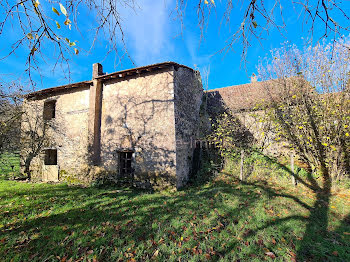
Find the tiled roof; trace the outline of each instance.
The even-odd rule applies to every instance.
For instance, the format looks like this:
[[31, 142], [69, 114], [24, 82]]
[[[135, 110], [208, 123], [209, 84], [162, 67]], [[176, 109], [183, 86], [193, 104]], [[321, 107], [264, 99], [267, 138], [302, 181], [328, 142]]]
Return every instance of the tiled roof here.
[[246, 111], [251, 111], [258, 105], [259, 107], [263, 106], [267, 106], [273, 102], [279, 102], [287, 96], [293, 96], [295, 93], [295, 86], [301, 86], [295, 82], [304, 81], [303, 87], [305, 92], [313, 92], [311, 86], [303, 78], [297, 77], [291, 77], [284, 79], [277, 79], [259, 82], [255, 82], [239, 85], [232, 86], [210, 90], [206, 91], [208, 98], [208, 109], [211, 114], [219, 113], [227, 109], [233, 112]]
[[66, 90], [79, 87], [92, 85], [92, 81], [91, 80], [89, 81], [78, 82], [61, 86], [54, 87], [40, 90], [35, 92], [30, 93], [24, 96], [27, 98], [30, 98], [37, 97], [51, 93], [59, 91]]
[[[254, 108], [257, 104], [263, 104], [271, 102], [273, 98], [274, 99], [278, 97], [278, 93], [276, 89], [275, 85], [269, 85], [269, 82], [255, 82], [251, 83], [226, 87], [207, 91], [208, 99], [208, 107], [214, 108], [218, 108], [224, 106], [228, 108], [232, 111], [239, 111], [250, 110]], [[270, 87], [274, 86], [274, 88]]]
[[[102, 75], [97, 77], [97, 79], [105, 80], [114, 79], [120, 79], [125, 77], [134, 75], [138, 75], [156, 70], [170, 67], [170, 66], [187, 68], [188, 69], [193, 70], [193, 69], [184, 65], [169, 61], [170, 62], [165, 62], [134, 68], [129, 69], [107, 74]], [[43, 95], [45, 95], [59, 91], [65, 90], [86, 85], [91, 85], [93, 80], [88, 80], [90, 81], [86, 81], [75, 83], [69, 84], [61, 86], [49, 88], [34, 92], [30, 93], [25, 96], [27, 98], [37, 97]]]

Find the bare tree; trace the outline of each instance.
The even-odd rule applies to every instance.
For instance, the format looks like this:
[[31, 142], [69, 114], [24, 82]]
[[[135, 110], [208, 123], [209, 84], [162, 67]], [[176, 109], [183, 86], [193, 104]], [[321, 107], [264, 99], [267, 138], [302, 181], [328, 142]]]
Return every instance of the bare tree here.
[[259, 68], [261, 79], [276, 79], [270, 82], [265, 88], [279, 90], [279, 99], [272, 99], [272, 108], [267, 109], [267, 121], [272, 121], [274, 129], [278, 139], [285, 140], [297, 153], [300, 159], [309, 166], [309, 171], [316, 170], [322, 175], [324, 185], [330, 183], [332, 179], [339, 179], [342, 175], [350, 173], [348, 159], [350, 151], [349, 144], [350, 131], [349, 76], [350, 68], [348, 62], [350, 58], [350, 53], [346, 42], [340, 41], [335, 44], [320, 44], [300, 50], [293, 46], [288, 46], [272, 51], [272, 56], [267, 63], [262, 63]]
[[0, 90], [0, 154], [7, 152], [17, 152], [19, 149], [19, 136], [21, 113], [22, 113], [21, 106], [21, 87], [16, 85], [16, 83], [2, 83], [0, 86], [2, 87]]
[[70, 54], [79, 54], [79, 48], [76, 42], [68, 38], [69, 30], [75, 30], [79, 31], [79, 25], [77, 21], [80, 13], [88, 11], [94, 14], [96, 19], [95, 24], [97, 26], [92, 29], [95, 36], [90, 46], [93, 47], [99, 35], [104, 34], [105, 38], [110, 41], [110, 51], [118, 52], [119, 48], [116, 39], [120, 39], [124, 46], [123, 51], [127, 53], [124, 41], [124, 36], [119, 9], [125, 7], [133, 9], [135, 6], [134, 0], [117, 1], [97, 0], [69, 1], [64, 1], [64, 4], [50, 1], [28, 0], [19, 1], [5, 0], [0, 3], [3, 13], [3, 17], [0, 23], [0, 36], [12, 27], [19, 29], [22, 34], [18, 38], [16, 42], [12, 44], [10, 52], [3, 59], [15, 53], [20, 48], [27, 47], [29, 52], [26, 58], [26, 70], [31, 80], [31, 73], [33, 70], [40, 71], [40, 63], [46, 60], [44, 52], [49, 45], [51, 51], [54, 51], [53, 59], [56, 61], [53, 69], [60, 65], [68, 66], [68, 74], [69, 72], [69, 62]]
[[350, 68], [349, 64], [350, 54], [347, 41], [340, 40], [335, 43], [328, 44], [322, 43], [300, 50], [294, 46], [287, 45], [280, 49], [272, 50], [271, 55], [259, 65], [259, 75], [262, 80], [272, 79], [265, 88], [272, 92], [279, 92], [278, 98], [271, 98], [270, 105], [266, 110], [265, 121], [269, 121], [277, 139], [284, 142], [296, 155], [309, 172], [304, 178], [281, 164], [298, 182], [311, 190], [316, 198], [313, 207], [310, 211], [310, 220], [307, 224], [302, 247], [298, 253], [308, 253], [308, 243], [317, 241], [316, 235], [325, 236], [327, 232], [329, 208], [333, 182], [350, 173], [349, 163], [350, 143], [350, 107], [349, 76]]
[[[209, 22], [209, 18], [212, 13], [216, 14], [216, 5], [225, 5], [224, 9], [225, 11], [221, 18], [223, 23], [231, 25], [232, 19], [238, 15], [241, 20], [241, 24], [232, 24], [233, 32], [227, 40], [220, 52], [226, 53], [235, 48], [238, 43], [242, 49], [242, 59], [245, 61], [248, 49], [254, 40], [261, 42], [264, 38], [268, 37], [268, 34], [271, 29], [277, 29], [283, 36], [286, 25], [284, 18], [290, 16], [291, 9], [284, 10], [288, 4], [303, 20], [304, 29], [308, 30], [312, 39], [316, 25], [323, 26], [323, 32], [320, 38], [326, 38], [331, 36], [335, 39], [342, 36], [343, 32], [344, 33], [350, 30], [348, 24], [350, 17], [345, 8], [345, 3], [342, 1], [313, 0], [289, 1], [274, 0], [270, 1], [262, 0], [251, 0], [247, 1], [235, 0], [230, 0], [218, 3], [213, 0], [199, 0], [196, 4], [197, 9], [198, 23], [201, 32], [201, 36], [205, 38], [205, 32]], [[185, 9], [193, 6], [185, 0], [178, 0], [177, 11], [180, 21], [184, 21]]]
[[[107, 53], [114, 52], [118, 58], [122, 58], [126, 55], [132, 60], [128, 53], [123, 31], [127, 25], [123, 23], [120, 12], [121, 8], [125, 8], [137, 11], [138, 4], [136, 0], [90, 0], [53, 2], [45, 0], [25, 0], [19, 1], [5, 0], [0, 3], [3, 15], [0, 21], [0, 37], [4, 35], [5, 31], [15, 27], [22, 33], [12, 45], [11, 49], [7, 56], [14, 54], [21, 47], [28, 47], [29, 52], [26, 58], [26, 70], [30, 77], [32, 70], [39, 70], [41, 63], [45, 58], [44, 50], [49, 46], [50, 50], [55, 50], [54, 54], [50, 54], [56, 61], [54, 68], [66, 63], [69, 73], [69, 64], [70, 54], [78, 54], [80, 49], [75, 41], [67, 37], [70, 29], [80, 31], [78, 19], [81, 13], [88, 12], [95, 17], [95, 24], [91, 31], [95, 34], [90, 46], [93, 47], [98, 37], [102, 35], [109, 43], [109, 49]], [[285, 26], [283, 8], [288, 3], [278, 0], [274, 0], [268, 3], [263, 0], [252, 0], [248, 1], [232, 0], [217, 3], [213, 0], [199, 0], [192, 2], [185, 0], [177, 0], [175, 10], [170, 16], [175, 14], [182, 28], [184, 28], [184, 18], [187, 13], [197, 9], [198, 25], [203, 38], [211, 15], [216, 13], [216, 5], [224, 5], [225, 12], [222, 16], [222, 21], [231, 24], [231, 18], [240, 15], [241, 23], [233, 25], [234, 30], [221, 51], [226, 52], [232, 49], [237, 42], [241, 43], [243, 60], [253, 39], [262, 40], [271, 29], [275, 28], [282, 33]], [[304, 0], [290, 3], [304, 20], [312, 35], [316, 24], [324, 25], [324, 37], [333, 36], [339, 36], [348, 30], [349, 17], [344, 8], [345, 4], [341, 1], [311, 0]], [[340, 16], [344, 18], [338, 20]]]

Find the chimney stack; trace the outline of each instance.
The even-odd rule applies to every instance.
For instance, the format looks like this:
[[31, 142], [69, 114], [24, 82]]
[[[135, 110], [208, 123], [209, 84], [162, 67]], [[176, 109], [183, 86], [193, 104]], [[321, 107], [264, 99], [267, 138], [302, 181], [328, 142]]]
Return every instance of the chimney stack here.
[[94, 79], [99, 76], [103, 75], [103, 66], [99, 63], [94, 63], [93, 66], [93, 79]]
[[103, 84], [101, 79], [97, 79], [98, 76], [104, 75], [102, 65], [99, 63], [94, 63], [93, 66], [93, 71], [92, 75], [93, 79], [93, 85], [90, 86], [89, 103], [89, 111], [88, 132], [89, 156], [89, 160], [92, 165], [100, 165], [101, 145], [101, 117], [103, 88]]
[[253, 73], [251, 77], [251, 83], [253, 83], [257, 82], [257, 76]]

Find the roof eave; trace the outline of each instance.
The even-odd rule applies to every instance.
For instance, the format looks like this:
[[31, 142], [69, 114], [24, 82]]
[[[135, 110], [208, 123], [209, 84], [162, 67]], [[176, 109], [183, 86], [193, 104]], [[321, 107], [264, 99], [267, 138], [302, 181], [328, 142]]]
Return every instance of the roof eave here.
[[84, 82], [79, 82], [61, 86], [49, 88], [34, 92], [24, 95], [25, 98], [30, 99], [28, 98], [33, 98], [50, 94], [60, 91], [67, 90], [74, 88], [93, 85], [92, 84], [92, 81], [82, 81]]
[[108, 80], [113, 79], [120, 79], [124, 78], [128, 76], [138, 75], [154, 71], [168, 68], [172, 66], [177, 67], [181, 67], [189, 69], [193, 71], [195, 71], [191, 68], [174, 62], [162, 62], [164, 63], [160, 63], [129, 69], [120, 71], [96, 77], [96, 79]]
[[[168, 62], [164, 62], [130, 69], [128, 69], [108, 74], [102, 75], [95, 78], [98, 80], [104, 80], [119, 79], [127, 77], [127, 76], [140, 75], [140, 74], [154, 71], [168, 68], [172, 66], [176, 68], [181, 67], [194, 71], [195, 70], [184, 65], [169, 61]], [[90, 81], [85, 81], [62, 86], [54, 87], [30, 93], [24, 96], [27, 99], [46, 95], [51, 94], [56, 92], [86, 85], [92, 85], [93, 81], [89, 80]]]

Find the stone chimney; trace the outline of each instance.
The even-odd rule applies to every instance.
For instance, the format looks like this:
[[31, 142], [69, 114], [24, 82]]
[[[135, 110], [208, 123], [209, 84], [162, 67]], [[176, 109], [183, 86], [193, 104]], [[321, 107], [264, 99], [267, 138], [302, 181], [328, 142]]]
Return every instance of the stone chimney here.
[[101, 147], [100, 149], [101, 129], [101, 118], [103, 87], [102, 80], [96, 78], [99, 76], [104, 75], [102, 65], [99, 63], [95, 63], [93, 66], [93, 70], [92, 79], [93, 85], [90, 86], [89, 109], [88, 132], [89, 157], [90, 164], [95, 165], [100, 165], [100, 155]]
[[103, 66], [99, 63], [94, 63], [93, 66], [93, 75], [92, 73], [93, 79], [94, 79], [99, 76], [103, 75]]
[[251, 83], [253, 83], [257, 82], [257, 76], [253, 73], [251, 77]]

